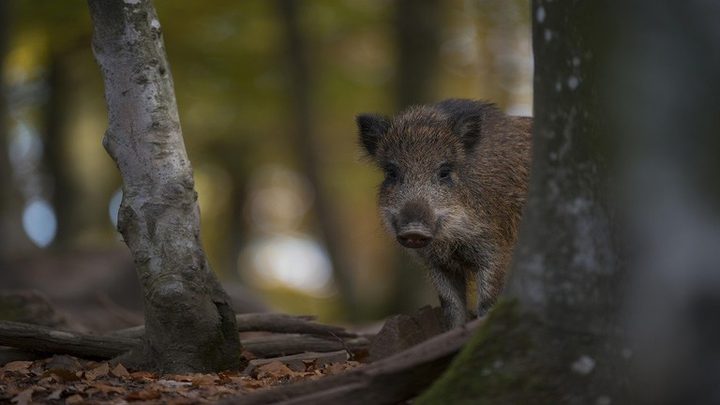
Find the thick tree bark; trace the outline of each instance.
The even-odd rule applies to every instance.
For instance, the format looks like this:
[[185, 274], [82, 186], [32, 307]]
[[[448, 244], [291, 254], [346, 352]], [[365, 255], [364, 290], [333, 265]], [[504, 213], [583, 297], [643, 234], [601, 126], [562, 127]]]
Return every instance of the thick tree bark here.
[[607, 84], [610, 99], [614, 100], [609, 118], [622, 149], [619, 167], [622, 173], [624, 213], [631, 226], [631, 245], [634, 249], [632, 278], [628, 288], [631, 301], [629, 320], [630, 334], [635, 342], [633, 354], [639, 379], [633, 381], [644, 404], [685, 404], [720, 403], [718, 343], [720, 339], [720, 163], [718, 156], [720, 148], [720, 2], [635, 0], [631, 2], [618, 2], [610, 21], [615, 21], [617, 27]]
[[307, 49], [300, 26], [298, 11], [298, 0], [277, 0], [278, 11], [283, 25], [288, 67], [292, 127], [290, 131], [292, 137], [291, 141], [297, 150], [301, 170], [314, 188], [315, 198], [315, 213], [320, 233], [330, 259], [344, 312], [349, 319], [356, 319], [358, 308], [352, 273], [354, 266], [343, 244], [344, 231], [334, 204], [321, 175], [323, 168], [320, 142], [316, 139], [312, 125], [313, 116], [311, 86], [312, 80]]
[[208, 264], [199, 239], [200, 219], [191, 166], [184, 147], [170, 70], [165, 54], [160, 25], [152, 3], [148, 0], [116, 1], [88, 0], [94, 27], [93, 50], [104, 77], [106, 98], [109, 112], [109, 127], [102, 142], [117, 164], [123, 179], [123, 199], [119, 211], [118, 228], [133, 255], [145, 297], [146, 333], [142, 348], [135, 352], [131, 359], [145, 362], [147, 366], [166, 372], [206, 371], [241, 367], [240, 346], [233, 313], [229, 301]]
[[607, 4], [577, 0], [562, 2], [535, 0], [533, 4], [533, 38], [535, 65], [533, 160], [529, 193], [506, 295], [517, 303], [497, 307], [485, 326], [448, 371], [417, 403], [477, 401], [481, 403], [623, 403], [627, 401], [627, 362], [620, 344], [623, 334], [618, 312], [623, 301], [625, 268], [615, 235], [616, 217], [611, 203], [613, 178], [610, 165], [613, 154], [610, 135], [604, 125], [606, 114], [598, 94], [601, 86], [597, 76], [598, 59], [602, 50], [596, 40]]

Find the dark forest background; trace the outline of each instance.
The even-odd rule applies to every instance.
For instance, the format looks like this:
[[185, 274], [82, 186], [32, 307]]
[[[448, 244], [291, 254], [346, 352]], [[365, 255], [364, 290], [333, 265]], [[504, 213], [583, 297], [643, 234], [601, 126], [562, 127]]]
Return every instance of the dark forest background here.
[[[489, 99], [511, 114], [532, 114], [532, 66], [529, 1], [475, 0], [298, 1], [294, 2], [248, 1], [187, 2], [156, 0], [176, 90], [185, 141], [193, 166], [202, 214], [202, 239], [212, 267], [239, 302], [240, 310], [270, 309], [293, 313], [313, 313], [326, 320], [371, 320], [436, 302], [422, 269], [409, 259], [383, 231], [376, 211], [375, 190], [381, 174], [363, 161], [356, 139], [354, 116], [360, 112], [394, 113], [410, 105], [452, 97]], [[37, 288], [57, 303], [82, 311], [82, 323], [96, 330], [139, 322], [135, 312], [142, 303], [130, 256], [114, 228], [121, 184], [117, 170], [100, 143], [107, 121], [101, 78], [90, 49], [91, 26], [85, 1], [17, 0], [1, 2], [0, 43], [3, 82], [0, 135], [0, 284], [5, 288]]]

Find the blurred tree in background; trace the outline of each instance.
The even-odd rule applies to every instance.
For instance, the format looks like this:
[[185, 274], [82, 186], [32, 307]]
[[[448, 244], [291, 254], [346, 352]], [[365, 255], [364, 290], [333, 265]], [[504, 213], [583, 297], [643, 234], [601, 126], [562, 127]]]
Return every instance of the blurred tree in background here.
[[[193, 163], [203, 218], [202, 235], [209, 259], [220, 278], [256, 289], [272, 308], [289, 312], [314, 313], [324, 318], [370, 319], [434, 302], [423, 271], [408, 260], [382, 230], [376, 210], [375, 185], [380, 174], [362, 163], [355, 140], [354, 115], [365, 110], [391, 113], [412, 104], [452, 97], [489, 98], [511, 113], [530, 113], [532, 68], [528, 0], [316, 1], [185, 2], [156, 0], [172, 68], [188, 154]], [[0, 108], [0, 179], [3, 209], [0, 260], [4, 273], [18, 272], [18, 263], [61, 256], [82, 261], [99, 251], [106, 260], [119, 260], [123, 249], [113, 224], [119, 201], [120, 178], [100, 143], [106, 120], [101, 79], [90, 50], [91, 27], [85, 1], [16, 0], [2, 3], [0, 45], [4, 91]], [[115, 268], [108, 262], [99, 267]]]

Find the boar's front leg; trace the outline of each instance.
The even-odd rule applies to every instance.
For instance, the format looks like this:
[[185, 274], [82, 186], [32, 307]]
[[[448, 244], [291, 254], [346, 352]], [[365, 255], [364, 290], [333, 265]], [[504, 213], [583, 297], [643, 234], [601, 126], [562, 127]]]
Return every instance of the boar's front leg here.
[[505, 276], [506, 270], [509, 264], [512, 248], [511, 246], [504, 249], [497, 247], [489, 251], [485, 258], [483, 265], [477, 271], [476, 275], [477, 283], [478, 299], [477, 316], [482, 317], [489, 311], [496, 302], [502, 291], [505, 280]]
[[467, 322], [466, 278], [466, 275], [461, 271], [452, 271], [440, 269], [430, 269], [430, 278], [439, 296], [440, 303], [443, 316], [443, 329], [448, 330], [462, 325]]

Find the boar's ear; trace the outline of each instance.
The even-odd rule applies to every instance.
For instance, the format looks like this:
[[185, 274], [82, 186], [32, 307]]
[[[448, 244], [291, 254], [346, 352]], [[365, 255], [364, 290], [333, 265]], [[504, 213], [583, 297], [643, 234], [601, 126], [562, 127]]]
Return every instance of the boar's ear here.
[[377, 148], [377, 145], [382, 136], [386, 134], [390, 126], [390, 121], [387, 117], [375, 114], [361, 114], [356, 117], [356, 122], [358, 127], [360, 140], [361, 144], [370, 156], [374, 156]]
[[482, 114], [479, 112], [466, 112], [458, 115], [455, 120], [453, 130], [459, 136], [467, 150], [469, 150], [473, 148], [479, 140], [481, 135], [481, 130]]

